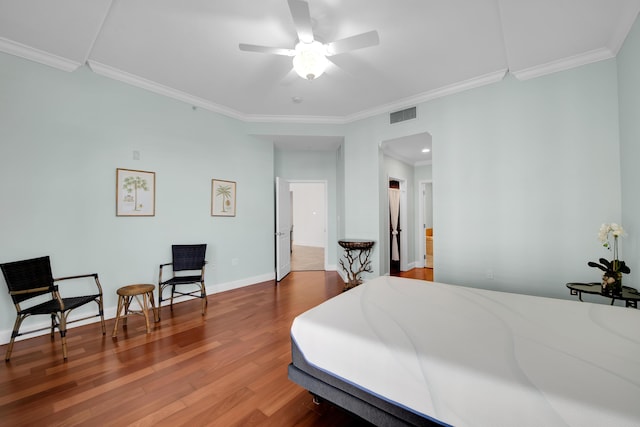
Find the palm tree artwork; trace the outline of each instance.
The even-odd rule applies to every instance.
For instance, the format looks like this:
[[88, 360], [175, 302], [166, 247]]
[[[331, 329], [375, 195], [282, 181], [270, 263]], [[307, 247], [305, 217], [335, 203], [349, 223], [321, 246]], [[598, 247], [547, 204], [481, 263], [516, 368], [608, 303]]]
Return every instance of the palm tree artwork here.
[[221, 211], [226, 214], [231, 204], [231, 185], [219, 185], [216, 190], [216, 196], [222, 197], [222, 207]]
[[123, 181], [123, 190], [127, 191], [127, 195], [124, 197], [124, 201], [133, 202], [135, 211], [141, 211], [143, 207], [142, 203], [138, 203], [138, 191], [149, 191], [148, 183], [145, 179], [139, 176], [128, 176]]

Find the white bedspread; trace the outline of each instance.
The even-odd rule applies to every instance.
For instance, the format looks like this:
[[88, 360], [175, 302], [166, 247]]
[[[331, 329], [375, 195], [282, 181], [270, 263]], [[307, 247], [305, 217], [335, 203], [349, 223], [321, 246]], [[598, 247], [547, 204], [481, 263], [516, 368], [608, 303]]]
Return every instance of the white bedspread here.
[[640, 426], [640, 311], [636, 309], [491, 291], [392, 277], [379, 277], [333, 298], [297, 317], [292, 326], [292, 337], [309, 363], [388, 400], [440, 421], [457, 426], [581, 426]]

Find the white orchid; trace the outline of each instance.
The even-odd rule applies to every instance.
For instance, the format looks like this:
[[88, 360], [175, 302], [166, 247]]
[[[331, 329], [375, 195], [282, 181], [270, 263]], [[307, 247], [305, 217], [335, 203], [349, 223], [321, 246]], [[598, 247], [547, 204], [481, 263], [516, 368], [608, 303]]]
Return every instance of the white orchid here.
[[609, 235], [612, 235], [617, 242], [617, 237], [622, 237], [624, 234], [624, 230], [622, 226], [616, 223], [612, 223], [610, 224], [602, 224], [599, 231], [598, 236], [599, 241], [603, 244], [603, 246], [609, 249], [611, 248], [609, 241]]
[[[588, 262], [588, 266], [598, 268], [604, 272], [602, 279], [602, 290], [603, 294], [614, 295], [621, 295], [623, 287], [622, 284], [622, 274], [630, 274], [630, 269], [624, 261], [620, 261], [618, 257], [618, 238], [624, 236], [624, 230], [622, 226], [616, 223], [602, 224], [598, 233], [598, 238], [604, 247], [610, 250], [613, 248], [613, 260], [609, 261], [603, 258], [599, 258], [599, 263], [592, 262]], [[609, 239], [613, 235], [613, 245], [610, 244]]]

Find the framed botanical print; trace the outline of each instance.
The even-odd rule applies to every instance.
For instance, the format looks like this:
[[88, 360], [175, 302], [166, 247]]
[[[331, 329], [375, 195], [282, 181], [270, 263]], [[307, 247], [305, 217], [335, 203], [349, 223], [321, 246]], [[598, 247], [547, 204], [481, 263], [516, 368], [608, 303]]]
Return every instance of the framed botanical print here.
[[211, 210], [211, 216], [236, 216], [236, 183], [232, 181], [228, 181], [215, 179], [212, 179]]
[[142, 171], [118, 168], [116, 171], [116, 216], [155, 216], [155, 172]]

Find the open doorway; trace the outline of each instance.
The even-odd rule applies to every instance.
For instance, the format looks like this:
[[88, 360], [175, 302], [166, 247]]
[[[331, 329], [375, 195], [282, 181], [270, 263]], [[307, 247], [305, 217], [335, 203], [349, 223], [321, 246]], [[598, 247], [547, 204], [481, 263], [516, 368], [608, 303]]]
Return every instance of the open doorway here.
[[291, 271], [326, 270], [327, 215], [326, 182], [302, 182], [290, 181], [292, 218], [291, 239]]
[[[384, 241], [383, 249], [384, 253], [383, 259], [390, 274], [427, 280], [433, 280], [433, 270], [426, 268], [427, 232], [425, 224], [429, 223], [430, 233], [433, 228], [433, 205], [429, 206], [429, 219], [424, 218], [426, 208], [422, 194], [425, 189], [423, 182], [429, 181], [429, 190], [431, 190], [432, 172], [432, 159], [431, 155], [432, 139], [428, 132], [425, 132], [382, 141], [380, 145], [382, 155], [380, 172], [382, 176], [386, 175], [387, 181], [382, 187], [386, 193], [383, 200], [389, 206], [383, 208], [389, 212], [384, 219], [387, 225], [381, 224], [381, 231]], [[398, 217], [398, 229], [393, 232], [390, 193], [396, 185], [392, 180], [397, 180], [400, 185], [400, 196], [401, 200]], [[398, 239], [400, 265], [399, 272], [397, 259], [393, 259], [393, 239]], [[406, 204], [402, 204], [403, 196], [406, 200]], [[428, 236], [433, 241], [434, 236]]]
[[419, 219], [421, 232], [419, 237], [420, 245], [420, 256], [424, 263], [424, 267], [432, 270], [431, 275], [433, 274], [433, 261], [434, 257], [433, 246], [434, 233], [433, 224], [433, 183], [430, 181], [420, 181], [419, 188]]

